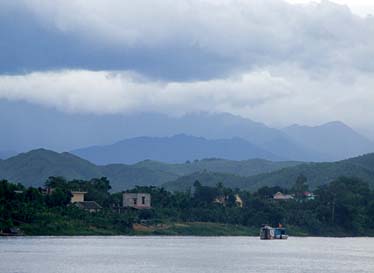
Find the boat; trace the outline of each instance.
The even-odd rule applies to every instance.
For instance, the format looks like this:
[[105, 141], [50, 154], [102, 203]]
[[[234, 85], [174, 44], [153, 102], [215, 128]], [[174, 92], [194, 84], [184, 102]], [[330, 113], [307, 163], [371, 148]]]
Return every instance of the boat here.
[[280, 224], [279, 227], [275, 228], [272, 227], [267, 225], [263, 225], [260, 230], [260, 239], [263, 240], [284, 239], [283, 240], [289, 239], [285, 228], [283, 228]]

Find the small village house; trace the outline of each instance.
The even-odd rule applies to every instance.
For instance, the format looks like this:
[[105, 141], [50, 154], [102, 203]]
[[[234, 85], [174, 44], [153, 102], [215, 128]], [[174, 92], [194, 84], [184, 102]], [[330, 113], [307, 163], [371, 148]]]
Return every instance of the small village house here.
[[93, 201], [85, 201], [85, 194], [88, 192], [77, 191], [73, 191], [71, 192], [72, 196], [71, 199], [71, 203], [75, 205], [77, 207], [84, 210], [91, 212], [97, 212], [101, 210], [102, 208], [97, 202]]
[[151, 195], [148, 193], [132, 193], [124, 192], [123, 195], [123, 207], [139, 209], [147, 209], [151, 208]]
[[71, 199], [71, 203], [82, 202], [84, 202], [84, 197], [87, 192], [75, 191], [71, 191], [72, 196]]
[[280, 192], [277, 192], [277, 193], [273, 195], [273, 199], [276, 200], [290, 200], [295, 198], [292, 195], [288, 194], [284, 194]]

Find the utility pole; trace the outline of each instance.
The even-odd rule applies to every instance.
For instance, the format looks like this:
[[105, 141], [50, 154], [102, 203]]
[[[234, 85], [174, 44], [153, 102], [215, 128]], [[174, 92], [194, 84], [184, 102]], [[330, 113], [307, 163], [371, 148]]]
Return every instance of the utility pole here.
[[335, 216], [335, 208], [336, 198], [334, 194], [333, 198], [332, 205], [331, 222], [333, 225], [335, 221], [334, 222]]

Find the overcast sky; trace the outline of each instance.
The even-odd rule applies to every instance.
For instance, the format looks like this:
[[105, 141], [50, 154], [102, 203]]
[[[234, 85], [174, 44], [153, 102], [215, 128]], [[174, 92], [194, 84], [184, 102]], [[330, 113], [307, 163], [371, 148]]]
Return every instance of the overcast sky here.
[[[354, 13], [362, 16], [366, 16], [370, 14], [374, 14], [374, 7], [373, 0], [331, 0], [331, 3], [332, 2], [343, 5], [347, 5], [352, 11]], [[307, 4], [314, 1], [308, 0], [286, 0], [291, 3], [302, 4]], [[320, 0], [315, 0], [314, 2], [320, 3], [322, 1]]]
[[340, 120], [355, 128], [374, 136], [374, 19], [374, 1], [334, 1], [230, 0], [210, 1], [182, 0], [145, 1], [108, 0], [72, 1], [15, 0], [0, 2], [0, 98], [15, 101], [24, 101], [69, 112], [102, 114], [152, 111], [174, 115], [200, 111], [233, 113], [274, 126], [285, 126], [296, 123], [314, 125], [334, 120]]

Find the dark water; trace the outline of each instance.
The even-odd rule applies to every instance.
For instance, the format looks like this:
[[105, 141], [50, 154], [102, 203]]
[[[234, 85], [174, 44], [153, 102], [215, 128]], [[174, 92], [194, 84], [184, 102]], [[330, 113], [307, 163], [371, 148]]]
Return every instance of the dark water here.
[[123, 237], [26, 237], [22, 238], [0, 238], [0, 273], [7, 273], [109, 273], [132, 272], [140, 273], [147, 272], [168, 273], [191, 272], [217, 273], [222, 272], [309, 272], [313, 273], [324, 272], [374, 272], [374, 239], [364, 238], [291, 238], [286, 241], [261, 241], [257, 238], [249, 237]]

